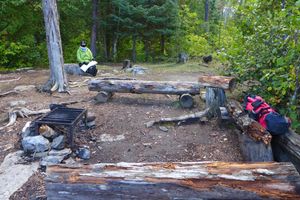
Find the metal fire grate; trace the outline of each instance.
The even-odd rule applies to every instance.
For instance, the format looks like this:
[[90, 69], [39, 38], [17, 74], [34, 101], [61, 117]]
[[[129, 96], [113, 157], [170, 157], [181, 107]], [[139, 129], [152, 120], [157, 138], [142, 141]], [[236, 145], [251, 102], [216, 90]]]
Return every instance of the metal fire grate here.
[[73, 133], [75, 128], [77, 124], [80, 120], [84, 120], [85, 126], [87, 125], [87, 110], [85, 109], [72, 108], [64, 107], [57, 107], [51, 111], [41, 118], [35, 121], [35, 129], [37, 134], [39, 132], [39, 128], [41, 125], [58, 126], [63, 126], [67, 128], [68, 128], [68, 138], [69, 144], [72, 148], [73, 146]]

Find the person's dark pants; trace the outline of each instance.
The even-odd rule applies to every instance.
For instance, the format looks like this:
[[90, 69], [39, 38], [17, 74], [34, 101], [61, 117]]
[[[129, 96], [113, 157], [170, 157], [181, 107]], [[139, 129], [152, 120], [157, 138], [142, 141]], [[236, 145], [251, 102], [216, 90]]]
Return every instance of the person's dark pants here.
[[[86, 72], [87, 73], [93, 75], [91, 76], [96, 76], [98, 69], [97, 71], [96, 65], [89, 67]], [[79, 63], [79, 67], [80, 67], [85, 64], [85, 65], [89, 64], [86, 62], [82, 62], [84, 63]]]

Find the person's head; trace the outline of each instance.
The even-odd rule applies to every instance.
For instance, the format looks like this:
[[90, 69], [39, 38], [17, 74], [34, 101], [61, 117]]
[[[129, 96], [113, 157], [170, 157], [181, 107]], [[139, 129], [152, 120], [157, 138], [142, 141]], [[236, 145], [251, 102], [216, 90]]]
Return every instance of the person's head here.
[[80, 46], [80, 47], [82, 51], [86, 51], [87, 47], [86, 46], [86, 42], [85, 41], [81, 41]]

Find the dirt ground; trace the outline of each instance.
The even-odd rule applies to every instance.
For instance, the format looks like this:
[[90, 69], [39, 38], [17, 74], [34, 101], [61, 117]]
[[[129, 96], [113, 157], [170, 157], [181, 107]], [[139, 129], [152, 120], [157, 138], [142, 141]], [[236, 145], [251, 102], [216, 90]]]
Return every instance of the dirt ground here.
[[[235, 130], [229, 126], [219, 126], [214, 120], [207, 122], [178, 126], [171, 124], [166, 125], [168, 131], [164, 132], [157, 126], [146, 128], [144, 123], [162, 117], [171, 117], [190, 113], [204, 109], [204, 104], [197, 95], [195, 98], [197, 103], [193, 109], [185, 109], [178, 107], [177, 96], [145, 94], [115, 94], [110, 102], [95, 105], [93, 98], [97, 92], [90, 92], [86, 84], [79, 87], [70, 87], [70, 94], [60, 93], [55, 93], [51, 95], [44, 93], [39, 93], [34, 90], [20, 92], [10, 95], [1, 98], [0, 109], [2, 113], [8, 113], [8, 103], [17, 100], [22, 100], [27, 103], [24, 107], [34, 110], [48, 108], [50, 103], [58, 103], [76, 100], [88, 100], [84, 102], [68, 106], [88, 109], [88, 112], [94, 113], [96, 117], [96, 129], [76, 133], [75, 143], [79, 146], [88, 146], [91, 151], [91, 159], [87, 161], [77, 161], [82, 163], [115, 162], [155, 162], [212, 161], [242, 161]], [[49, 75], [49, 70], [34, 70], [18, 73], [0, 74], [0, 93], [11, 90], [19, 85], [39, 85], [45, 82]], [[8, 153], [21, 149], [20, 144], [20, 132], [27, 121], [34, 120], [35, 116], [27, 118], [18, 118], [16, 123], [12, 126], [0, 131], [0, 163]], [[46, 175], [42, 172], [37, 172], [25, 185], [12, 195], [10, 199], [45, 199], [43, 176]], [[153, 80], [196, 81], [200, 73], [155, 73], [151, 71], [145, 75], [134, 76], [138, 79]], [[98, 77], [131, 77], [132, 75], [119, 71], [122, 67], [114, 67], [108, 70], [98, 72]], [[84, 83], [89, 77], [67, 76], [72, 86], [76, 83]]]

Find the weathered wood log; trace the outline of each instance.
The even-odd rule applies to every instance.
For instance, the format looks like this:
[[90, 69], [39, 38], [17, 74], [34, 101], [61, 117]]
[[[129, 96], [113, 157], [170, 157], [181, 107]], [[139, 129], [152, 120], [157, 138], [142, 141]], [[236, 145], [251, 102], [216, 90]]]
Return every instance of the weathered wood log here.
[[97, 103], [104, 103], [106, 102], [112, 97], [113, 93], [109, 92], [102, 91], [98, 93], [95, 97], [96, 104]]
[[224, 89], [220, 88], [206, 87], [206, 91], [205, 96], [206, 107], [210, 107], [214, 106], [219, 107], [224, 107], [226, 103], [226, 97]]
[[244, 112], [242, 107], [239, 102], [232, 100], [227, 103], [227, 109], [229, 113], [242, 131], [243, 136], [239, 136], [241, 150], [245, 160], [250, 161], [273, 161], [273, 154], [271, 146], [271, 141], [272, 137], [271, 134], [256, 121], [250, 118], [249, 118], [248, 114]]
[[101, 80], [91, 80], [89, 83], [89, 91], [104, 91], [108, 92], [131, 93], [142, 93], [165, 94], [173, 94], [175, 95], [190, 94], [194, 95], [199, 93], [201, 86], [198, 82], [186, 82], [164, 81], [155, 81], [133, 80]]
[[216, 76], [207, 75], [203, 75], [199, 77], [198, 81], [201, 83], [204, 83], [211, 84], [207, 86], [221, 88], [225, 89], [229, 89], [230, 90], [234, 89], [235, 85], [236, 85], [236, 81], [234, 77]]
[[258, 163], [237, 163], [215, 162], [183, 162], [179, 163], [115, 163], [117, 164], [104, 163], [91, 165], [71, 166], [52, 166], [47, 168], [46, 187], [46, 195], [49, 200], [71, 199], [75, 200], [92, 199], [299, 199], [300, 195], [299, 191], [300, 181], [299, 175], [294, 167], [291, 163], [276, 163], [272, 162]]
[[289, 132], [283, 135], [275, 136], [273, 136], [272, 143], [272, 147], [274, 154], [274, 158], [276, 161], [285, 162], [292, 162], [298, 171], [299, 173], [300, 171], [300, 136], [296, 133], [291, 130]]
[[202, 111], [190, 114], [178, 116], [177, 117], [161, 118], [157, 120], [150, 121], [145, 124], [147, 128], [148, 128], [152, 126], [155, 124], [170, 122], [184, 123], [186, 121], [190, 120], [194, 121], [198, 120], [203, 117], [209, 117], [209, 115], [211, 115], [212, 110], [209, 108], [207, 108], [203, 111]]
[[67, 63], [69, 64], [64, 64], [64, 69], [65, 73], [71, 75], [86, 76], [91, 76], [91, 74], [87, 73], [80, 69], [79, 65], [76, 63]]

